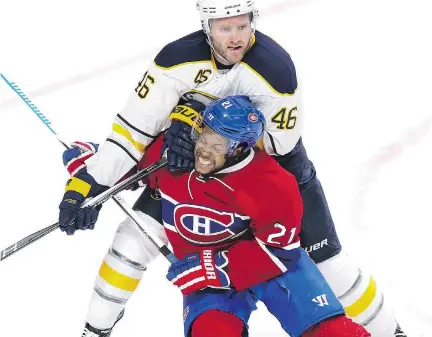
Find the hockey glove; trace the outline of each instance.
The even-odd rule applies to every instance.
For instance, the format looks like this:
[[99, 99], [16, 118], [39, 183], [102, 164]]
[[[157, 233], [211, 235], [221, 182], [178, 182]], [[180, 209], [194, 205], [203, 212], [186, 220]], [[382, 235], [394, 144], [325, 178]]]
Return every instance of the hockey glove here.
[[204, 110], [206, 106], [202, 103], [197, 101], [191, 101], [182, 105], [178, 105], [169, 116], [172, 121], [171, 125], [167, 130], [163, 138], [164, 144], [161, 150], [161, 157], [167, 149], [168, 168], [170, 172], [180, 171], [185, 172], [191, 171], [194, 167], [194, 153], [195, 143], [191, 138], [192, 127], [197, 126], [197, 118], [200, 118], [201, 114]]
[[82, 168], [72, 177], [68, 181], [66, 185], [66, 191], [59, 206], [60, 211], [59, 216], [59, 225], [60, 229], [70, 235], [74, 234], [75, 230], [79, 229], [83, 230], [88, 229], [93, 229], [101, 206], [93, 207], [80, 208], [86, 198], [93, 197], [103, 192], [107, 187], [97, 183], [91, 175], [87, 172], [86, 168]]
[[[66, 232], [68, 235], [72, 235], [76, 229], [93, 229], [97, 218], [97, 214], [99, 210], [90, 208], [78, 212], [71, 206], [77, 204], [81, 205], [83, 201], [80, 200], [84, 197], [78, 196], [79, 200], [76, 198], [69, 198], [71, 193], [68, 193], [68, 198], [64, 197], [60, 207], [59, 225], [61, 230]], [[70, 148], [63, 153], [63, 164], [72, 177], [78, 175], [82, 176], [84, 171], [80, 171], [81, 169], [85, 169], [86, 167], [85, 161], [94, 155], [98, 149], [98, 144], [91, 142], [81, 142], [77, 141], [72, 143]], [[74, 221], [68, 225], [71, 220], [69, 220], [76, 216], [75, 221]]]
[[229, 262], [225, 251], [215, 253], [213, 250], [204, 250], [199, 254], [191, 254], [185, 257], [181, 260], [171, 265], [167, 275], [167, 279], [177, 286], [182, 291], [183, 295], [187, 295], [191, 293], [207, 287], [225, 289], [230, 288], [231, 283], [228, 275], [225, 269]]
[[87, 173], [85, 161], [96, 153], [99, 145], [91, 142], [75, 142], [71, 144], [71, 148], [67, 150], [63, 153], [63, 162], [66, 168], [72, 177], [68, 181], [66, 188], [66, 192], [60, 205], [59, 224], [60, 229], [70, 235], [74, 234], [75, 230], [80, 229], [93, 229], [101, 206], [94, 208], [79, 209], [86, 198], [95, 196], [104, 191], [107, 187], [98, 184], [91, 175]]
[[70, 149], [66, 150], [63, 154], [63, 163], [66, 168], [71, 176], [73, 176], [81, 169], [86, 167], [85, 161], [94, 155], [98, 150], [99, 145], [95, 143], [91, 142], [81, 142], [77, 141], [72, 143]]

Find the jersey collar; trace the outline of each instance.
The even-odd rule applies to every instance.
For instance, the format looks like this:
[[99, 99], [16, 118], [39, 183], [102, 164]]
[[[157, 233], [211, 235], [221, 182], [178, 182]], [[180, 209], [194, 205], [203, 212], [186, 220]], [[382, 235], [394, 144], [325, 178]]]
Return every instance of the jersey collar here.
[[231, 173], [236, 171], [240, 170], [248, 165], [252, 160], [254, 158], [255, 152], [253, 148], [251, 148], [249, 155], [245, 158], [239, 162], [234, 165], [228, 167], [222, 170], [217, 172], [215, 175]]

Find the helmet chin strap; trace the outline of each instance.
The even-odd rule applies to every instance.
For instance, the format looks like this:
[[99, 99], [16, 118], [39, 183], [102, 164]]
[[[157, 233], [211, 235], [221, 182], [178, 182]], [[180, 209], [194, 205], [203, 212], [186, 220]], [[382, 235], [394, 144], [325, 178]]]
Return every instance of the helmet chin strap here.
[[213, 53], [221, 63], [226, 63], [226, 65], [230, 65], [231, 63], [225, 58], [217, 52], [211, 40], [210, 34], [206, 32], [207, 38], [206, 40], [210, 47]]

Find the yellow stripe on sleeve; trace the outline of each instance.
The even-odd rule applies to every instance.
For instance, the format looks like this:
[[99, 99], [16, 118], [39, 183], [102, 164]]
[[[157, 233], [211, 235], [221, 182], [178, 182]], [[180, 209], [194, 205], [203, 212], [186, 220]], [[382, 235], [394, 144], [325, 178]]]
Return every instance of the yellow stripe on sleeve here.
[[103, 280], [104, 280], [109, 284], [117, 288], [127, 291], [134, 291], [137, 287], [140, 281], [139, 279], [135, 279], [128, 276], [120, 273], [111, 268], [106, 262], [103, 262], [99, 271], [99, 274]]
[[355, 302], [349, 306], [344, 308], [348, 317], [355, 317], [359, 315], [365, 311], [369, 306], [372, 302], [376, 295], [376, 283], [375, 281], [371, 276], [369, 284], [366, 290], [360, 298]]
[[143, 153], [146, 146], [143, 144], [133, 139], [129, 131], [122, 126], [116, 123], [114, 123], [112, 128], [114, 132], [115, 132], [121, 135], [127, 139], [140, 153]]

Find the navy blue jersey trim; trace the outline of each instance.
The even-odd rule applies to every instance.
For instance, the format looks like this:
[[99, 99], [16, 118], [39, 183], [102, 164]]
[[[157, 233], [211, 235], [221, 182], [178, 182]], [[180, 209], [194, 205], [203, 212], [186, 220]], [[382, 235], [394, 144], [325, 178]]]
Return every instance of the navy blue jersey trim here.
[[255, 43], [246, 54], [242, 61], [258, 74], [276, 91], [281, 94], [286, 94], [290, 95], [294, 94], [297, 87], [297, 81], [295, 68], [290, 56], [285, 50], [269, 37], [257, 31], [255, 33], [256, 39]]
[[200, 30], [186, 36], [180, 39], [170, 43], [163, 48], [156, 57], [154, 61], [157, 66], [164, 68], [168, 68], [180, 65], [185, 63], [196, 62], [211, 61], [211, 51], [206, 39], [207, 38], [204, 32]]

